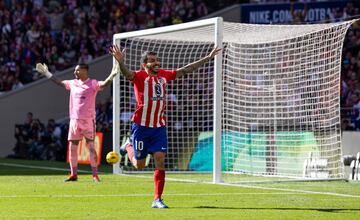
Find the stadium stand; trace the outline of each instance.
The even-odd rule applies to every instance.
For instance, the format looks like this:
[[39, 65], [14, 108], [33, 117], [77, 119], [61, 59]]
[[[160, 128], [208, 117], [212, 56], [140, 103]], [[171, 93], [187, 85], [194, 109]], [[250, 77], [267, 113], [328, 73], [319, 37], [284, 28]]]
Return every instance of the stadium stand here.
[[8, 1], [0, 0], [0, 23], [1, 31], [0, 40], [1, 44], [0, 57], [0, 93], [13, 90], [36, 80], [40, 77], [36, 72], [34, 68], [36, 62], [44, 62], [48, 64], [51, 72], [55, 73], [72, 66], [79, 61], [86, 62], [105, 54], [108, 47], [112, 43], [112, 34], [122, 32], [168, 25], [190, 21], [208, 14], [209, 12], [205, 3], [201, 0], [167, 0], [137, 1], [129, 0], [107, 1], [78, 1], [74, 0], [60, 1]]
[[[123, 32], [191, 21], [212, 12], [215, 7], [208, 7], [209, 1], [195, 0], [168, 0], [136, 1], [128, 0], [108, 1], [82, 1], [68, 0], [61, 3], [50, 1], [46, 4], [42, 4], [42, 1], [24, 1], [14, 4], [10, 1], [0, 1], [0, 23], [1, 31], [0, 40], [1, 44], [0, 57], [0, 93], [19, 88], [24, 84], [37, 80], [39, 76], [33, 69], [35, 62], [47, 62], [54, 73], [69, 67], [80, 61], [88, 61], [107, 53], [106, 49], [111, 43], [113, 33]], [[341, 86], [342, 126], [343, 130], [360, 130], [360, 87], [358, 73], [360, 69], [360, 55], [359, 51], [360, 41], [360, 30], [359, 23], [355, 23], [349, 30], [343, 47], [342, 82]], [[30, 138], [28, 134], [34, 133], [32, 126], [26, 124], [22, 125], [16, 125], [15, 137], [17, 141], [12, 157], [63, 160], [63, 157], [53, 156], [54, 152], [50, 150], [44, 155], [37, 153], [36, 148], [47, 148], [57, 142], [56, 151], [65, 151], [67, 128], [67, 123], [55, 126], [61, 129], [61, 135], [55, 135], [54, 141], [44, 140], [47, 127], [38, 122], [41, 131], [37, 138]], [[111, 132], [112, 126], [112, 98], [110, 97], [104, 102], [98, 103], [96, 113], [98, 131]], [[344, 10], [334, 10], [323, 22], [332, 22], [349, 19], [359, 14], [359, 5], [350, 2]], [[306, 14], [292, 13], [294, 23], [304, 23], [303, 19]], [[230, 5], [230, 1], [221, 1], [221, 8]], [[129, 119], [128, 113], [122, 112], [123, 121]], [[253, 3], [264, 3], [264, 1], [254, 0]], [[306, 9], [306, 1], [302, 1]], [[266, 1], [267, 2], [281, 2], [279, 1]], [[9, 48], [18, 48], [13, 51]], [[176, 100], [175, 93], [172, 99]]]

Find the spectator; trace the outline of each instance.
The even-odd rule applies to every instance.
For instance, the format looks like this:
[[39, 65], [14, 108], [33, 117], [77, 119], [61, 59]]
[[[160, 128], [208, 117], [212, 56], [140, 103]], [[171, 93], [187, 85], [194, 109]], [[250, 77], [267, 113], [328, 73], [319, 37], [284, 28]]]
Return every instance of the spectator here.
[[21, 59], [25, 65], [35, 66], [35, 59], [36, 58], [33, 50], [31, 44], [27, 43], [24, 43], [24, 46], [21, 52]]
[[84, 48], [78, 61], [78, 63], [86, 63], [90, 62], [93, 58], [91, 54], [90, 55], [87, 48]]
[[13, 82], [11, 90], [16, 90], [22, 87], [23, 87], [23, 85], [19, 80], [19, 78], [13, 78]]
[[345, 130], [348, 131], [353, 131], [357, 130], [353, 127], [352, 123], [351, 125], [349, 119], [343, 119], [342, 122], [342, 130], [345, 131]]
[[304, 3], [304, 9], [302, 10], [298, 10], [294, 9], [294, 2], [291, 2], [290, 5], [290, 9], [293, 21], [293, 24], [303, 24], [305, 21], [307, 13], [307, 5], [308, 4]]
[[97, 106], [96, 115], [96, 121], [100, 123], [104, 124], [109, 122], [109, 118], [107, 110], [107, 106], [106, 103], [101, 103], [101, 104]]
[[208, 15], [208, 10], [205, 4], [202, 0], [199, 0], [197, 4], [197, 17], [202, 17]]
[[40, 36], [40, 32], [38, 30], [37, 25], [33, 24], [31, 30], [28, 30], [26, 33], [27, 41], [30, 43], [34, 43]]
[[61, 131], [60, 127], [56, 124], [54, 119], [49, 119], [46, 128], [41, 137], [41, 141], [44, 147], [40, 157], [40, 159], [45, 160], [56, 160], [58, 153], [62, 150], [63, 146], [61, 140]]
[[61, 30], [63, 26], [64, 16], [64, 14], [62, 10], [62, 7], [55, 7], [53, 12], [47, 14], [48, 19], [49, 17], [50, 25], [51, 35], [55, 36], [56, 38], [56, 34], [58, 34]]
[[16, 55], [13, 51], [12, 53], [11, 51], [10, 56], [8, 60], [5, 65], [8, 69], [9, 68], [10, 71], [15, 72], [16, 68]]

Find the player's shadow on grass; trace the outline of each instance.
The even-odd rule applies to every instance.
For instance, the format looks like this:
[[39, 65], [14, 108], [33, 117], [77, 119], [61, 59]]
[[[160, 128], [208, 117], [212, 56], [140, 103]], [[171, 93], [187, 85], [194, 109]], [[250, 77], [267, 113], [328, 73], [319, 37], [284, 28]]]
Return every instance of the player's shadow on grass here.
[[197, 206], [193, 208], [202, 209], [227, 209], [231, 210], [232, 209], [237, 210], [235, 209], [242, 210], [289, 210], [294, 211], [298, 210], [311, 211], [330, 212], [345, 212], [343, 211], [355, 212], [360, 211], [360, 208], [347, 209], [335, 208], [284, 208], [278, 207], [280, 208], [257, 208], [247, 207], [249, 208], [243, 207], [226, 207], [208, 206]]

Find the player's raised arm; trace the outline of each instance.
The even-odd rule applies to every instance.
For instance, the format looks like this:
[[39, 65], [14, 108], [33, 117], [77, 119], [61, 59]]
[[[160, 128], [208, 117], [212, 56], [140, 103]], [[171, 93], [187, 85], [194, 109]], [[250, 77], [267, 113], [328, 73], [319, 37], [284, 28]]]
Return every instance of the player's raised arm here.
[[215, 55], [217, 55], [221, 49], [222, 48], [215, 47], [207, 56], [203, 58], [192, 63], [188, 64], [187, 65], [176, 70], [176, 78], [177, 78], [181, 77], [187, 73], [188, 73], [192, 72], [196, 70], [201, 66], [215, 57]]
[[120, 73], [120, 69], [118, 61], [115, 61], [115, 64], [114, 64], [111, 72], [108, 77], [107, 77], [105, 81], [100, 82], [100, 88], [103, 89], [107, 86], [111, 84], [113, 80], [116, 76], [116, 75]]
[[131, 80], [133, 79], [135, 74], [128, 69], [125, 65], [124, 63], [125, 49], [124, 49], [121, 51], [119, 47], [117, 45], [113, 45], [109, 50], [109, 53], [114, 56], [114, 58], [118, 61], [121, 74], [126, 78], [126, 79]]
[[48, 69], [47, 65], [44, 63], [45, 64], [37, 63], [36, 65], [36, 69], [39, 73], [43, 75], [58, 85], [64, 87], [65, 89], [65, 85], [62, 80], [59, 79], [52, 74]]

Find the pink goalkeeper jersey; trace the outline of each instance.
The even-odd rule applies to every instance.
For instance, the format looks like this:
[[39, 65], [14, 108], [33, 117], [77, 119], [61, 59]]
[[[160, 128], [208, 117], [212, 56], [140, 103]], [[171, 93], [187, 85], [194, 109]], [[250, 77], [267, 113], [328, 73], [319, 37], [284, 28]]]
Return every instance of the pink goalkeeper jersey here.
[[166, 84], [170, 81], [175, 79], [176, 75], [176, 70], [167, 70], [159, 69], [159, 73], [155, 76], [151, 76], [143, 70], [136, 71], [134, 78], [131, 82], [134, 84], [134, 88], [136, 99], [136, 109], [134, 114], [132, 118], [132, 121], [139, 125], [143, 126], [156, 128], [157, 127], [165, 126], [165, 118], [164, 113], [166, 102]]
[[71, 119], [95, 119], [95, 106], [96, 94], [100, 89], [99, 82], [96, 80], [90, 78], [83, 82], [77, 79], [71, 80], [67, 80], [63, 81], [67, 90], [70, 90], [69, 107], [69, 115]]

